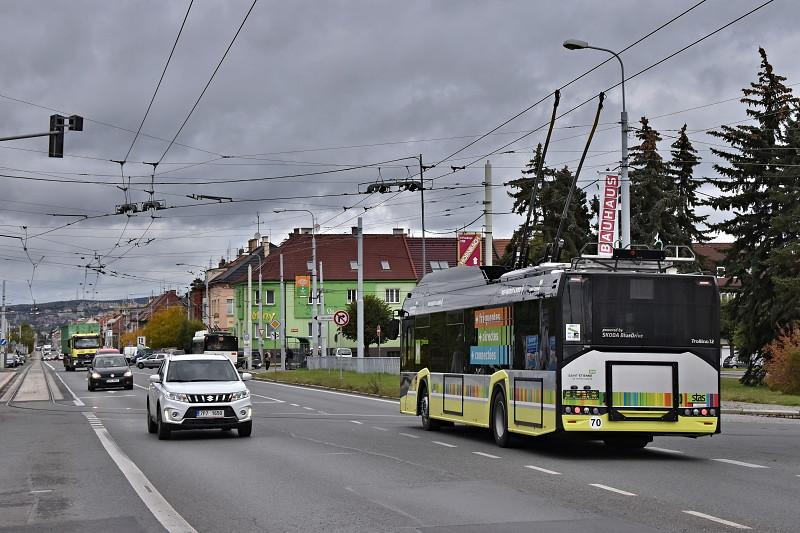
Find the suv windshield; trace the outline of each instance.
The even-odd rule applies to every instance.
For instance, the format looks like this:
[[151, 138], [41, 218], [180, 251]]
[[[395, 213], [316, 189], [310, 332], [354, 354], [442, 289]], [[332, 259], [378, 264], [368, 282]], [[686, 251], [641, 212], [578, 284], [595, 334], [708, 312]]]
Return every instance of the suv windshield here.
[[238, 375], [232, 364], [228, 361], [220, 360], [186, 360], [184, 361], [172, 361], [169, 367], [166, 381], [171, 382], [225, 381], [239, 381]]
[[124, 357], [120, 356], [105, 356], [95, 358], [93, 366], [96, 368], [124, 367], [128, 365]]

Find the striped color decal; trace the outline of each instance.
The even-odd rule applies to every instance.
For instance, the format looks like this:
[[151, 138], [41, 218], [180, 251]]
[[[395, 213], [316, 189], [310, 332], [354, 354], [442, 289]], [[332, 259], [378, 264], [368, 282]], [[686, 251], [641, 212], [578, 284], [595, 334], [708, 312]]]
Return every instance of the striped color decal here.
[[664, 407], [671, 408], [673, 405], [673, 397], [672, 393], [642, 392], [613, 392], [612, 397], [612, 405], [616, 407]]

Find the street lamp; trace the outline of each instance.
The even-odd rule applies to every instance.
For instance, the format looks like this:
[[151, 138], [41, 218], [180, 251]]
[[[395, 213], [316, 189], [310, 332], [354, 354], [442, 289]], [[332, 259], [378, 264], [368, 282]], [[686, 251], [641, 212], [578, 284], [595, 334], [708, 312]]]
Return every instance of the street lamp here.
[[570, 39], [563, 42], [563, 46], [569, 50], [592, 49], [606, 52], [612, 54], [618, 61], [620, 65], [622, 74], [622, 84], [621, 141], [621, 195], [622, 211], [621, 218], [622, 226], [621, 239], [623, 249], [630, 246], [631, 231], [630, 224], [630, 183], [628, 177], [628, 152], [627, 139], [628, 121], [626, 108], [625, 91], [625, 80], [624, 65], [619, 55], [614, 51], [604, 48], [589, 45], [588, 42], [575, 39]]
[[274, 213], [297, 212], [305, 212], [311, 215], [312, 221], [312, 306], [313, 328], [315, 339], [313, 350], [314, 356], [319, 356], [319, 346], [320, 338], [319, 323], [317, 318], [318, 314], [317, 274], [316, 247], [316, 241], [315, 237], [316, 231], [316, 220], [313, 212], [306, 209], [274, 209]]

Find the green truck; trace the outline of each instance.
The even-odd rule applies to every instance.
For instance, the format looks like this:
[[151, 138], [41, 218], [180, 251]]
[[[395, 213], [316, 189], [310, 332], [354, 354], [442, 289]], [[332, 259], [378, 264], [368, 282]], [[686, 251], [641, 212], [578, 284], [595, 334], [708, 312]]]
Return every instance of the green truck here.
[[84, 368], [89, 367], [96, 353], [101, 346], [100, 325], [97, 323], [87, 323], [75, 322], [61, 326], [61, 350], [63, 354], [63, 363], [66, 371], [73, 371], [77, 368]]

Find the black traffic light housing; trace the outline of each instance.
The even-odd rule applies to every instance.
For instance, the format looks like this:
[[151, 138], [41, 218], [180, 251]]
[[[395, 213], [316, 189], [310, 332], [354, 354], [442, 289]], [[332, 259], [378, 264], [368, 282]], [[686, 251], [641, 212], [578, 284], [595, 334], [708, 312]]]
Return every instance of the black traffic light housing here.
[[[48, 153], [49, 157], [58, 158], [63, 158], [63, 156], [65, 117], [61, 115], [55, 114], [50, 116], [50, 124], [49, 149]], [[82, 127], [82, 118], [81, 120], [81, 129]]]

